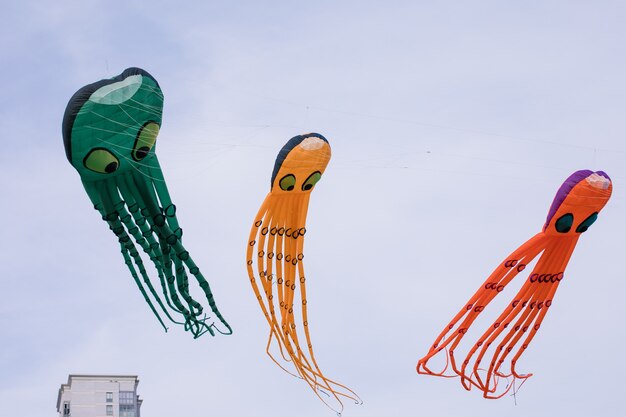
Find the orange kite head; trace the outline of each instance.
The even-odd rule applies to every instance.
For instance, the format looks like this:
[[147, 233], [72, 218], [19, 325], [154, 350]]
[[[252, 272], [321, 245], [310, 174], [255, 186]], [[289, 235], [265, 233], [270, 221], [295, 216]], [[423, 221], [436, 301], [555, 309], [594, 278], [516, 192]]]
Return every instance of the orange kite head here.
[[330, 159], [331, 150], [327, 140], [322, 135], [315, 133], [311, 133], [294, 137], [288, 141], [278, 154], [271, 179], [271, 194], [280, 194], [309, 193], [321, 177]]
[[578, 236], [589, 228], [596, 220], [600, 211], [607, 204], [612, 192], [612, 184], [608, 175], [602, 171], [581, 170], [574, 173], [565, 181], [558, 191], [552, 204], [543, 230], [546, 234], [554, 236]]

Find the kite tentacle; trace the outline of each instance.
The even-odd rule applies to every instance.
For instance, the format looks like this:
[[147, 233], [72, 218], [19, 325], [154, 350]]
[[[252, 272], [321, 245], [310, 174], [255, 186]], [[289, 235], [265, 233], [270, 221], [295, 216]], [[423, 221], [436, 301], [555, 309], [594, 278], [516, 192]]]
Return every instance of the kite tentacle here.
[[[308, 321], [308, 316], [306, 292], [306, 281], [304, 267], [304, 235], [306, 231], [305, 227], [309, 201], [308, 194], [301, 203], [297, 222], [295, 224], [299, 225], [297, 236], [294, 240], [296, 243], [296, 248], [295, 252], [297, 257], [298, 279], [300, 286], [300, 291], [302, 318], [302, 323], [309, 353], [311, 360], [317, 371], [317, 373], [324, 381], [328, 390], [330, 390], [340, 403], [338, 396], [344, 397], [352, 400], [356, 403], [362, 403], [360, 397], [352, 390], [346, 386], [324, 376], [318, 365], [313, 351]], [[332, 388], [333, 385], [341, 389]], [[349, 393], [342, 392], [342, 389]]]
[[287, 198], [278, 198], [276, 202], [277, 205], [275, 215], [276, 220], [272, 222], [272, 227], [270, 233], [274, 239], [274, 250], [276, 254], [274, 260], [274, 265], [276, 269], [276, 278], [278, 302], [278, 310], [280, 314], [280, 323], [276, 322], [276, 329], [282, 337], [280, 339], [289, 356], [287, 359], [281, 349], [281, 354], [286, 361], [293, 361], [300, 376], [304, 378], [301, 365], [296, 356], [297, 346], [290, 337], [290, 327], [293, 324], [289, 317], [288, 295], [289, 289], [288, 285], [292, 285], [294, 277], [289, 275], [290, 271], [286, 263], [286, 259], [290, 259], [289, 249], [286, 243], [285, 234], [289, 226], [288, 212], [289, 214], [292, 203], [291, 195], [288, 201]]
[[111, 229], [118, 238], [125, 261], [139, 289], [150, 308], [164, 329], [168, 330], [140, 281], [131, 261], [131, 257], [135, 264], [139, 270], [144, 282], [149, 283], [149, 278], [143, 264], [143, 262], [132, 241], [126, 232], [119, 218], [119, 214], [115, 209], [107, 188], [104, 183], [96, 183], [96, 191], [100, 198], [100, 202], [94, 205], [101, 213]]
[[[161, 245], [163, 248], [163, 257], [165, 265], [165, 270], [168, 286], [172, 300], [179, 310], [185, 319], [185, 330], [191, 331], [196, 339], [208, 331], [213, 337], [214, 333], [208, 324], [205, 323], [204, 319], [199, 318], [183, 305], [177, 293], [175, 285], [176, 281], [176, 277], [171, 273], [173, 261], [171, 255], [172, 251], [169, 245], [161, 239]], [[185, 298], [182, 293], [183, 299]]]
[[[513, 345], [517, 340], [513, 335], [521, 329], [524, 333], [536, 316], [537, 299], [541, 294], [543, 287], [538, 288], [533, 281], [527, 280], [515, 297], [513, 301], [482, 336], [477, 344], [468, 355], [462, 370], [463, 375], [467, 377], [465, 370], [478, 345], [482, 346], [479, 354], [475, 361], [471, 375], [477, 379], [471, 383], [480, 389], [485, 397], [502, 397], [515, 385], [509, 383], [502, 394], [495, 394], [499, 378], [510, 376], [499, 373], [499, 368], [507, 354], [512, 350], [512, 345], [504, 347], [513, 336]], [[557, 267], [554, 261], [560, 254], [554, 252], [554, 242], [548, 241], [540, 258], [532, 272], [550, 270]], [[500, 343], [495, 349], [484, 380], [481, 376], [479, 366], [482, 359], [489, 348], [502, 333], [513, 321], [517, 320]], [[531, 377], [530, 373], [526, 378]], [[467, 390], [469, 388], [464, 384]]]
[[[270, 327], [270, 334], [267, 345], [267, 352], [271, 359], [285, 371], [291, 373], [284, 368], [273, 357], [269, 350], [273, 334], [277, 339], [282, 354], [282, 343], [280, 342], [282, 335], [276, 331], [276, 318], [273, 301], [273, 296], [271, 287], [273, 283], [272, 260], [276, 255], [274, 251], [274, 238], [275, 232], [271, 233], [272, 228], [271, 226], [274, 213], [269, 210], [271, 196], [268, 195], [259, 209], [249, 236], [246, 254], [247, 271], [254, 294]], [[266, 255], [269, 260], [266, 268], [264, 268], [264, 262], [257, 262], [257, 270], [256, 276], [253, 267], [254, 263], [254, 252], [257, 246], [260, 250], [256, 258], [262, 260]], [[264, 302], [258, 285], [255, 276], [259, 277], [267, 302], [267, 306]], [[266, 235], [269, 235], [267, 252], [259, 256], [264, 247], [263, 245], [266, 240]], [[283, 353], [282, 357], [286, 359]]]
[[[309, 194], [302, 194], [297, 197], [296, 207], [299, 207], [299, 211], [294, 211], [292, 222], [295, 230], [291, 232], [290, 246], [290, 252], [292, 259], [289, 266], [293, 271], [294, 281], [299, 282], [300, 289], [302, 324], [304, 331], [309, 355], [308, 359], [302, 352], [302, 359], [308, 364], [305, 368], [309, 373], [309, 383], [315, 391], [320, 390], [329, 392], [341, 406], [342, 411], [343, 405], [339, 397], [343, 397], [352, 400], [356, 403], [362, 402], [356, 393], [344, 385], [326, 377], [322, 372], [316, 360], [311, 340], [306, 299], [306, 282], [303, 259], [304, 243], [304, 239], [299, 239], [301, 233], [304, 234], [309, 201]], [[290, 287], [291, 291], [288, 301], [291, 307], [293, 305], [293, 298], [295, 287], [295, 283]], [[334, 409], [324, 398], [318, 395], [319, 397], [329, 408]], [[294, 328], [294, 336], [297, 342], [297, 335]]]
[[[479, 389], [483, 389], [483, 383], [478, 371], [478, 368], [486, 351], [499, 336], [509, 325], [512, 320], [517, 316], [522, 307], [526, 305], [532, 297], [532, 291], [529, 287], [523, 286], [515, 297], [516, 301], [512, 302], [479, 339], [468, 353], [464, 361], [461, 369], [459, 373], [462, 377], [462, 383], [465, 388], [469, 390], [471, 385], [477, 386]], [[528, 252], [522, 255], [520, 260], [521, 264], [513, 263], [510, 260], [505, 262], [511, 262], [512, 267], [519, 270], [519, 265], [526, 265], [531, 262], [537, 256], [540, 251], [546, 251], [545, 240], [542, 245], [533, 249], [529, 248]], [[473, 356], [480, 347], [480, 353], [474, 361], [473, 371], [469, 377], [465, 371]], [[496, 287], [496, 294], [500, 289], [504, 289], [504, 285]], [[480, 304], [486, 307], [493, 297], [485, 303]], [[539, 264], [542, 264], [543, 255], [540, 259]], [[513, 277], [507, 277], [507, 283]], [[471, 378], [476, 376], [476, 382]]]
[[[263, 221], [267, 225], [260, 230], [258, 246], [259, 250], [257, 254], [257, 268], [260, 280], [262, 282], [266, 299], [270, 314], [268, 318], [271, 330], [269, 337], [266, 351], [270, 358], [284, 370], [292, 375], [297, 376], [289, 371], [276, 361], [269, 348], [272, 338], [276, 337], [277, 343], [281, 357], [286, 361], [291, 361], [291, 354], [285, 354], [285, 349], [288, 349], [288, 341], [278, 321], [274, 300], [276, 295], [280, 304], [284, 278], [281, 271], [276, 273], [276, 278], [274, 281], [274, 266], [278, 258], [282, 259], [284, 255], [282, 245], [278, 246], [278, 232], [284, 224], [284, 199], [274, 199], [270, 198], [268, 201], [269, 205], [267, 214]], [[272, 287], [276, 282], [277, 290], [275, 296]], [[279, 306], [278, 311], [282, 319], [283, 309]]]
[[[417, 362], [417, 373], [441, 376], [455, 376], [443, 374], [450, 365], [456, 375], [462, 375], [456, 364], [454, 352], [469, 327], [483, 310], [488, 303], [518, 274], [525, 269], [526, 265], [543, 249], [544, 242], [542, 234], [537, 234], [509, 255], [506, 259], [487, 279], [465, 305], [442, 331], [424, 357]], [[445, 369], [439, 372], [432, 371], [427, 364], [432, 357], [445, 349], [447, 362]], [[457, 327], [457, 323], [463, 319], [462, 323]]]
[[[161, 285], [161, 289], [167, 304], [171, 309], [177, 313], [182, 313], [178, 308], [173, 305], [168, 291], [168, 287], [164, 265], [163, 256], [161, 251], [159, 242], [155, 239], [155, 235], [151, 229], [147, 217], [142, 214], [146, 209], [140, 195], [135, 196], [130, 190], [127, 181], [133, 181], [128, 175], [123, 175], [118, 177], [117, 185], [124, 201], [128, 204], [128, 210], [132, 216], [135, 224], [139, 229], [141, 236], [145, 238], [149, 246], [145, 251], [149, 256], [155, 266]], [[178, 324], [182, 324], [181, 323], [173, 321]]]
[[[174, 285], [175, 281], [175, 277], [172, 272], [172, 261], [170, 255], [170, 247], [167, 243], [163, 234], [161, 228], [155, 226], [154, 217], [154, 212], [160, 212], [160, 209], [156, 203], [155, 197], [145, 190], [150, 188], [146, 186], [143, 177], [136, 178], [131, 175], [128, 179], [138, 191], [134, 196], [138, 205], [139, 209], [137, 213], [137, 217], [141, 217], [142, 221], [140, 222], [144, 235], [149, 236], [152, 241], [151, 245], [158, 257], [162, 266], [162, 270], [165, 275], [165, 283], [169, 291], [169, 298], [174, 304], [173, 309], [186, 317], [194, 317], [182, 304], [178, 296]], [[159, 239], [158, 244], [154, 238], [154, 234]], [[164, 294], [168, 293], [164, 288]]]
[[[352, 390], [324, 376], [315, 360], [308, 325], [308, 318], [306, 310], [306, 294], [303, 264], [303, 242], [308, 204], [308, 193], [299, 195], [278, 197], [269, 195], [263, 203], [257, 215], [249, 236], [246, 254], [247, 268], [252, 288], [270, 328], [266, 349], [268, 356], [284, 371], [305, 380], [319, 399], [336, 412], [326, 396], [334, 397], [340, 405], [340, 412], [343, 408], [340, 397], [351, 399], [357, 403], [361, 401]], [[301, 305], [297, 306], [302, 313], [302, 324], [305, 334], [307, 346], [305, 350], [301, 348], [295, 316], [296, 309], [295, 301], [296, 286], [300, 286]], [[281, 357], [286, 361], [293, 363], [297, 374], [292, 373], [276, 360], [270, 349], [274, 339]], [[291, 208], [298, 207], [297, 211]]]
[[[176, 207], [172, 203], [157, 159], [154, 155], [149, 162], [152, 166], [150, 173], [156, 178], [148, 184], [144, 184], [143, 190], [152, 196], [152, 202], [160, 201], [163, 207], [162, 212], [156, 203], [156, 208], [150, 208], [153, 220], [168, 245], [173, 248], [177, 258], [182, 262], [196, 279], [206, 298], [212, 311], [221, 323], [226, 327], [227, 331], [222, 331], [213, 324], [210, 326], [220, 333], [228, 335], [232, 333], [232, 329], [220, 312], [215, 301], [209, 284], [187, 251], [182, 244], [182, 230], [179, 226], [176, 216]], [[199, 316], [202, 311], [202, 306], [190, 296], [186, 282], [186, 274], [178, 271], [179, 283], [178, 288], [186, 302], [193, 306]], [[211, 335], [215, 334], [210, 329]]]
[[[173, 235], [169, 229], [165, 224], [165, 216], [161, 213], [161, 209], [158, 205], [154, 189], [139, 174], [133, 173], [131, 178], [138, 191], [136, 195], [137, 199], [140, 204], [142, 214], [146, 219], [152, 230], [158, 237], [162, 256], [165, 276], [171, 300], [183, 316], [185, 320], [185, 330], [190, 330], [196, 339], [208, 331], [212, 336], [214, 333], [208, 324], [183, 305], [177, 294], [175, 284], [176, 278], [172, 272], [172, 257], [171, 259], [172, 246], [167, 240], [169, 236]], [[191, 298], [189, 294], [181, 293], [181, 295], [186, 302]]]
[[[484, 384], [479, 374], [479, 366], [487, 350], [500, 335], [522, 311], [522, 318], [517, 320], [524, 320], [527, 314], [521, 310], [532, 300], [532, 288], [527, 287], [523, 287], [515, 297], [515, 301], [508, 306], [507, 308], [480, 338], [468, 355], [463, 364], [462, 375], [466, 376], [465, 369], [469, 365], [470, 359], [480, 346], [481, 350], [474, 362], [472, 376], [476, 377], [476, 381], [471, 382], [480, 389], [484, 388]], [[489, 368], [487, 380], [489, 380], [489, 375], [491, 375], [493, 367]]]
[[[564, 276], [564, 272], [574, 250], [577, 239], [571, 239], [565, 248], [565, 255], [560, 259], [559, 272], [551, 276], [549, 285], [545, 277], [544, 280], [544, 285], [549, 286], [547, 293], [539, 302], [543, 307], [543, 311], [540, 312], [536, 321], [536, 325], [533, 326], [527, 337], [524, 341], [522, 346], [529, 345], [539, 329], [540, 326], [552, 303], [553, 298], [560, 283]], [[511, 373], [515, 376], [519, 377], [515, 369], [515, 365], [525, 349], [520, 349], [511, 360]], [[538, 311], [542, 308], [538, 305]]]
[[[158, 245], [154, 239], [152, 233], [147, 226], [145, 218], [142, 217], [138, 206], [134, 199], [127, 202], [120, 199], [118, 192], [123, 190], [112, 187], [109, 187], [109, 196], [113, 196], [113, 202], [122, 222], [128, 231], [135, 239], [135, 240], [150, 257], [155, 266], [167, 304], [172, 308], [167, 292], [165, 290], [165, 281], [162, 262], [159, 256], [160, 252], [155, 252], [155, 246], [151, 244], [152, 240], [155, 244], [158, 251]], [[144, 280], [150, 291], [169, 320], [176, 324], [184, 324], [173, 319], [166, 308], [150, 281], [146, 280], [147, 275]], [[129, 211], [126, 210], [125, 204], [129, 204]], [[181, 313], [177, 309], [173, 308], [174, 312]], [[129, 212], [133, 212], [133, 217]], [[122, 199], [124, 194], [122, 192]]]
[[147, 302], [150, 308], [157, 318], [159, 322], [167, 333], [168, 327], [166, 326], [148, 297], [147, 293], [143, 288], [133, 265], [133, 261], [129, 255], [129, 251], [125, 244], [120, 242], [121, 252], [123, 256], [125, 263], [130, 271], [133, 278], [144, 298]]
[[[289, 342], [278, 321], [274, 301], [276, 297], [272, 290], [274, 283], [282, 290], [283, 277], [282, 273], [276, 274], [277, 279], [274, 279], [274, 265], [277, 258], [283, 259], [283, 248], [276, 245], [276, 238], [280, 229], [284, 223], [282, 208], [284, 204], [283, 199], [275, 199], [268, 195], [257, 215], [250, 234], [246, 257], [248, 273], [253, 290], [270, 328], [270, 332], [266, 347], [266, 352], [272, 361], [278, 365], [281, 369], [293, 376], [302, 378], [297, 365], [298, 361], [294, 361], [291, 352], [286, 352], [289, 348]], [[299, 374], [294, 374], [277, 361], [270, 349], [274, 339], [276, 340], [280, 355], [287, 362], [294, 362]], [[253, 258], [257, 258], [257, 276], [263, 288], [265, 298], [262, 297], [253, 270]], [[255, 257], [254, 253], [256, 248], [259, 248]], [[283, 310], [279, 308], [281, 315]]]
[[[550, 243], [520, 292], [527, 288], [531, 293], [531, 297], [523, 299], [516, 295], [515, 300], [519, 300], [518, 305], [521, 313], [514, 324], [495, 350], [488, 370], [485, 382], [481, 384], [481, 388], [486, 398], [499, 398], [506, 394], [515, 385], [510, 382], [502, 393], [496, 394], [498, 377], [507, 377], [511, 376], [515, 379], [525, 380], [533, 375], [529, 373], [522, 375], [515, 371], [515, 363], [527, 348], [530, 342], [539, 329], [542, 321], [550, 305], [576, 242], [576, 239], [564, 238]], [[504, 374], [499, 370], [507, 357], [526, 333], [527, 337], [518, 349], [515, 356], [511, 362], [511, 370], [509, 374]], [[539, 273], [547, 270], [548, 273]]]

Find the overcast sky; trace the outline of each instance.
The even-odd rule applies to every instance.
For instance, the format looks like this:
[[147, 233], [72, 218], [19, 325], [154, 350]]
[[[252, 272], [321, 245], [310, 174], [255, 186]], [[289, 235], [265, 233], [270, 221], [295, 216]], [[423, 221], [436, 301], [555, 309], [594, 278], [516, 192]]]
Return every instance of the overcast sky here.
[[[626, 276], [620, 263], [626, 247], [624, 209], [626, 102], [626, 6], [620, 1], [380, 1], [47, 1], [19, 0], [0, 4], [0, 85], [0, 172], [2, 232], [0, 259], [0, 416], [54, 417], [58, 389], [70, 373], [137, 374], [144, 416], [287, 417], [332, 416], [304, 383], [284, 373], [264, 354], [268, 328], [250, 288], [245, 267], [246, 242], [252, 221], [267, 191], [276, 153], [294, 135], [313, 131], [326, 135], [334, 152], [326, 173], [311, 196], [305, 247], [310, 325], [318, 362], [326, 375], [351, 387], [364, 399], [364, 405], [346, 404], [344, 416], [612, 416], [623, 412]], [[166, 99], [157, 152], [185, 234], [185, 245], [210, 282], [221, 311], [234, 329], [234, 335], [195, 339], [178, 327], [165, 334], [137, 289], [121, 257], [116, 239], [92, 207], [76, 173], [65, 158], [61, 134], [62, 113], [71, 95], [85, 84], [117, 75], [130, 65], [144, 68], [159, 81]], [[614, 180], [614, 194], [598, 220], [580, 240], [542, 329], [518, 364], [520, 371], [535, 373], [515, 396], [488, 402], [477, 391], [465, 392], [457, 380], [416, 375], [415, 366], [443, 327], [504, 257], [541, 229], [554, 194], [567, 176], [577, 169], [605, 170]]]

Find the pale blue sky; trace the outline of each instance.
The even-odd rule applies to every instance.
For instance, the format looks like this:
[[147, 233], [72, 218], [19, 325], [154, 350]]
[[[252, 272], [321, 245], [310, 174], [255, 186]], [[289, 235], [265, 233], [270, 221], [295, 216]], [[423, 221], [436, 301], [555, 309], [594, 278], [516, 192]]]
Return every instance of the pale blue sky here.
[[[245, 268], [245, 246], [252, 220], [268, 190], [275, 155], [290, 137], [313, 130], [327, 136], [334, 154], [324, 177], [312, 195], [307, 227], [306, 258], [311, 330], [318, 360], [326, 374], [358, 391], [365, 404], [346, 404], [344, 416], [581, 416], [621, 414], [626, 360], [621, 353], [626, 337], [625, 273], [619, 262], [626, 248], [624, 211], [626, 82], [626, 6], [621, 2], [542, 1], [520, 2], [474, 1], [336, 1], [294, 2], [38, 1], [2, 2], [0, 95], [0, 186], [5, 191], [0, 210], [4, 222], [0, 269], [0, 415], [54, 416], [57, 391], [69, 373], [137, 373], [144, 416], [332, 416], [305, 384], [280, 371], [264, 353], [267, 327], [250, 288]], [[166, 98], [158, 155], [185, 234], [185, 244], [211, 283], [220, 308], [235, 330], [234, 336], [193, 339], [180, 328], [163, 333], [126, 270], [114, 236], [92, 208], [75, 172], [64, 157], [60, 122], [69, 97], [84, 84], [116, 75], [129, 66], [143, 67], [158, 79]], [[580, 240], [550, 313], [518, 366], [534, 375], [514, 398], [486, 401], [476, 392], [465, 392], [458, 381], [416, 375], [415, 366], [439, 332], [500, 261], [540, 229], [556, 190], [569, 174], [578, 169], [605, 170], [614, 180], [614, 195], [594, 226]]]

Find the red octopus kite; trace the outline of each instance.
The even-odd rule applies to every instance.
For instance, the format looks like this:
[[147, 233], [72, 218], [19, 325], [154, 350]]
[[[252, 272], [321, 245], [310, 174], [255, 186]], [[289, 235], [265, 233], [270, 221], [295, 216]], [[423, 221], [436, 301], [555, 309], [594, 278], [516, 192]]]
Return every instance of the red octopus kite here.
[[[549, 211], [543, 230], [514, 251], [490, 276], [444, 329], [430, 348], [429, 353], [417, 362], [417, 373], [449, 377], [460, 376], [463, 387], [469, 391], [473, 386], [482, 391], [485, 398], [500, 398], [510, 390], [516, 380], [524, 381], [533, 374], [520, 374], [516, 369], [516, 363], [532, 341], [552, 303], [556, 291], [564, 275], [565, 269], [579, 238], [596, 220], [599, 212], [611, 197], [612, 183], [607, 174], [601, 171], [580, 170], [571, 175], [559, 189]], [[539, 260], [518, 293], [493, 323], [471, 347], [465, 358], [458, 361], [455, 356], [456, 349], [472, 324], [499, 292], [537, 256]], [[446, 367], [438, 373], [428, 368], [428, 361], [440, 352], [446, 352]], [[503, 389], [497, 390], [499, 378], [514, 379]], [[445, 374], [448, 367], [452, 367], [453, 375]]]

